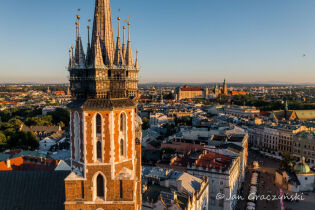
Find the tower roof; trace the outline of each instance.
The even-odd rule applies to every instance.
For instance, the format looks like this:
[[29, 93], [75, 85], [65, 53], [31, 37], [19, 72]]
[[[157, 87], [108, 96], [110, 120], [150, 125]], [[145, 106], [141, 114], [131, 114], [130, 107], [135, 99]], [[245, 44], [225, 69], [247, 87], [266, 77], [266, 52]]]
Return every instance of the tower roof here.
[[124, 59], [122, 53], [121, 47], [120, 34], [120, 27], [119, 20], [120, 22], [120, 17], [117, 18], [118, 22], [118, 33], [116, 45], [115, 55], [114, 60], [114, 64], [117, 66], [121, 66], [125, 64]]
[[104, 64], [101, 48], [100, 39], [98, 35], [96, 35], [96, 40], [93, 47], [93, 63], [91, 63], [95, 66], [100, 66], [104, 65]]
[[112, 22], [110, 3], [110, 0], [96, 0], [93, 29], [92, 38], [92, 46], [94, 46], [96, 41], [97, 41], [97, 35], [99, 35], [100, 43], [102, 49], [104, 61], [104, 64], [110, 66], [113, 64], [114, 60], [115, 47]]
[[134, 65], [134, 61], [132, 55], [131, 43], [130, 36], [130, 22], [128, 22], [128, 36], [127, 49], [125, 59], [127, 67], [128, 66], [132, 66]]
[[295, 165], [294, 167], [294, 171], [299, 174], [306, 174], [311, 172], [310, 168], [309, 167], [305, 162], [305, 157], [302, 157], [301, 162]]
[[74, 59], [75, 65], [81, 66], [85, 66], [85, 56], [83, 47], [80, 32], [80, 26], [79, 19], [80, 21], [80, 17], [78, 14], [76, 24], [76, 42], [75, 51], [75, 55]]

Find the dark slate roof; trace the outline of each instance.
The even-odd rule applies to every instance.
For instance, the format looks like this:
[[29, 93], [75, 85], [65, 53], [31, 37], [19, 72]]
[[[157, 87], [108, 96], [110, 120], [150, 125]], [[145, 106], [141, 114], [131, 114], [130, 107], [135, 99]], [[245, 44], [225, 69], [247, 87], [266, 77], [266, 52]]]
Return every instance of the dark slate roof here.
[[13, 171], [7, 172], [0, 172], [0, 210], [64, 210], [65, 194], [64, 180], [70, 172], [62, 171]]
[[233, 143], [226, 143], [228, 144], [221, 145], [217, 148], [227, 149], [231, 149], [235, 151], [236, 149], [236, 152], [241, 152], [243, 151], [243, 147], [240, 146]]
[[127, 108], [136, 106], [136, 102], [131, 99], [88, 99], [84, 101], [77, 100], [72, 102], [67, 106], [70, 108], [79, 108], [84, 110], [88, 109], [89, 110], [100, 110], [107, 109], [112, 110], [116, 108]]

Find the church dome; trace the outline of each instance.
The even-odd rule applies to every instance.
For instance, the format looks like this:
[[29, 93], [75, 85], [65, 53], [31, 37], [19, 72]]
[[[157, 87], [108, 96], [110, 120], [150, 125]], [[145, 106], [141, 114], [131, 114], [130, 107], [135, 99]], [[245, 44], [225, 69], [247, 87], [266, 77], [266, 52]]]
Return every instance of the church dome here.
[[305, 157], [302, 157], [302, 158], [301, 162], [295, 165], [294, 167], [294, 171], [299, 174], [305, 174], [310, 172], [311, 171], [309, 166], [305, 163]]

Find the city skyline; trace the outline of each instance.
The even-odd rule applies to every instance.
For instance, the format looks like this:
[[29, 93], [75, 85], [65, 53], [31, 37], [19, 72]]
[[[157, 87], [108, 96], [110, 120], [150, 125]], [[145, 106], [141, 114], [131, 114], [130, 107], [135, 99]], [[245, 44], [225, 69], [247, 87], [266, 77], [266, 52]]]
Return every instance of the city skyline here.
[[[313, 83], [315, 76], [315, 2], [307, 0], [297, 2], [292, 0], [274, 2], [269, 0], [264, 2], [238, 1], [210, 1], [200, 0], [198, 5], [194, 2], [177, 0], [170, 2], [164, 0], [155, 2], [142, 0], [135, 5], [132, 1], [120, 0], [112, 2], [113, 23], [116, 37], [117, 33], [117, 27], [116, 16], [121, 16], [123, 20], [130, 15], [131, 27], [131, 40], [134, 46], [140, 51], [139, 55], [142, 68], [140, 75], [140, 83], [155, 82], [191, 82], [195, 83], [214, 82], [220, 82], [225, 78], [231, 83], [271, 82], [308, 83]], [[87, 42], [87, 20], [92, 17], [93, 6], [90, 2], [70, 0], [66, 2], [44, 2], [37, 0], [22, 2], [16, 0], [4, 3], [0, 11], [0, 18], [5, 21], [0, 23], [1, 27], [6, 29], [0, 36], [1, 52], [1, 83], [8, 82], [21, 82], [60, 83], [67, 82], [68, 49], [75, 40], [75, 27], [74, 23], [78, 8], [80, 8], [82, 37], [85, 49]], [[118, 15], [118, 8], [122, 9]]]

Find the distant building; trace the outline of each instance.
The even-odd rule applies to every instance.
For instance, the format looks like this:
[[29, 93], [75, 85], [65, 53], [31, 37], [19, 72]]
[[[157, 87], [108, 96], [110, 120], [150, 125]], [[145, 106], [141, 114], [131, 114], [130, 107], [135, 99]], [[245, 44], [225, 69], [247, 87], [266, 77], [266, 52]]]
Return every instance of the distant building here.
[[52, 171], [55, 169], [58, 164], [58, 161], [47, 157], [46, 155], [38, 153], [38, 152], [31, 151], [15, 150], [16, 151], [12, 151], [4, 153], [0, 153], [0, 171], [21, 171], [21, 170], [25, 171], [30, 170], [35, 171], [41, 171], [45, 170]]
[[287, 102], [286, 100], [284, 110], [280, 110], [272, 111], [269, 117], [270, 119], [278, 121], [285, 120], [297, 120], [304, 121], [315, 120], [315, 110], [289, 110], [289, 107]]
[[209, 210], [209, 203], [208, 199], [209, 193], [209, 183], [207, 177], [199, 178], [184, 172], [175, 171], [170, 169], [144, 167], [142, 173], [143, 190], [142, 199], [143, 200], [142, 207], [143, 210], [159, 210], [163, 209], [182, 210], [182, 209], [189, 210]]
[[314, 166], [315, 166], [315, 132], [301, 132], [294, 135], [293, 136], [292, 147], [292, 151], [291, 155], [298, 158], [302, 156], [305, 157], [305, 160], [309, 165]]
[[205, 150], [203, 153], [196, 157], [191, 157], [187, 156], [181, 157], [177, 156], [171, 160], [170, 166], [179, 169], [181, 168], [194, 176], [199, 177], [207, 176], [209, 181], [209, 209], [226, 210], [230, 210], [235, 209], [236, 205], [236, 200], [230, 200], [226, 199], [218, 200], [216, 196], [219, 193], [221, 193], [228, 197], [231, 195], [235, 195], [239, 189], [241, 185], [241, 156], [236, 153], [226, 151], [226, 155], [211, 151]]
[[177, 99], [179, 100], [188, 99], [201, 99], [205, 97], [204, 94], [204, 90], [203, 88], [195, 87], [190, 87], [187, 85], [186, 85], [183, 87], [178, 89], [177, 95]]
[[168, 123], [168, 119], [167, 115], [160, 113], [151, 113], [150, 116], [150, 121], [149, 119], [150, 127], [161, 127], [163, 125]]
[[220, 95], [226, 95], [224, 96], [233, 95], [246, 95], [246, 92], [242, 91], [239, 91], [229, 92], [227, 87], [227, 83], [225, 79], [224, 80], [223, 85], [220, 87], [219, 88], [217, 84], [213, 89], [208, 88], [196, 87], [191, 87], [187, 85], [183, 86], [184, 87], [177, 88], [176, 92], [177, 98], [176, 97], [177, 100], [190, 99], [212, 99], [216, 98]]
[[41, 140], [50, 136], [58, 134], [58, 135], [61, 134], [61, 136], [64, 132], [61, 128], [60, 126], [31, 126], [29, 127], [23, 124], [22, 124], [20, 128], [20, 131], [29, 132], [31, 132], [35, 134], [39, 140]]
[[231, 115], [236, 117], [247, 118], [253, 118], [260, 115], [260, 110], [256, 109], [256, 107], [238, 106], [226, 106], [223, 108], [223, 112], [228, 115]]
[[296, 164], [290, 170], [286, 171], [277, 171], [275, 175], [275, 180], [276, 184], [282, 187], [290, 192], [299, 192], [312, 191], [314, 190], [315, 178], [315, 172], [311, 170], [309, 166], [305, 163], [305, 159], [306, 158], [302, 157], [300, 162]]
[[57, 96], [65, 96], [65, 94], [66, 96], [65, 91], [56, 91], [53, 93]]

